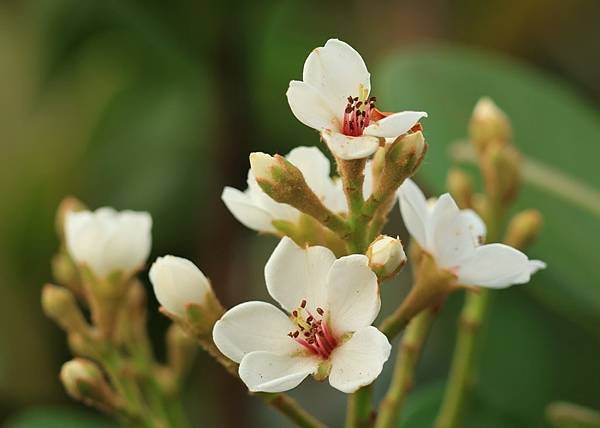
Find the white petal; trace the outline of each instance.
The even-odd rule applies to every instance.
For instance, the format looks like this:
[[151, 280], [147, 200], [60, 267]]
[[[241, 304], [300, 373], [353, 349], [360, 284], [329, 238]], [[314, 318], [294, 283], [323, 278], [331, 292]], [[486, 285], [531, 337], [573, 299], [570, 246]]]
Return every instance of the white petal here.
[[394, 138], [406, 133], [422, 118], [427, 116], [426, 112], [405, 111], [392, 114], [378, 121], [374, 122], [364, 129], [364, 134], [379, 137]]
[[272, 217], [267, 211], [257, 206], [252, 200], [247, 193], [242, 192], [234, 188], [229, 187], [225, 187], [221, 196], [221, 198], [229, 210], [236, 219], [245, 226], [251, 229], [261, 232], [268, 232], [275, 233], [276, 231], [272, 224]]
[[452, 268], [472, 256], [474, 251], [481, 243], [480, 238], [482, 233], [483, 223], [474, 212], [460, 211], [455, 202], [449, 194], [444, 194], [436, 201], [431, 218], [431, 231], [428, 244], [438, 264], [443, 267]]
[[330, 163], [326, 156], [316, 147], [297, 147], [290, 152], [286, 157], [293, 165], [300, 169], [308, 185], [318, 196], [322, 198], [330, 192], [333, 185], [330, 176]]
[[425, 198], [423, 194], [416, 184], [410, 179], [406, 179], [400, 187], [398, 193], [401, 213], [405, 225], [412, 237], [418, 242], [421, 247], [427, 249], [427, 237], [429, 224], [430, 212]]
[[312, 310], [325, 305], [325, 286], [328, 273], [335, 260], [335, 256], [329, 249], [319, 246], [300, 248], [289, 237], [283, 237], [265, 266], [265, 277], [267, 288], [270, 294], [282, 307], [290, 312], [299, 306], [302, 300], [307, 300], [308, 308]]
[[303, 81], [309, 84], [322, 94], [336, 114], [341, 120], [349, 96], [362, 98], [368, 96], [370, 89], [370, 75], [362, 58], [358, 52], [345, 42], [335, 39], [329, 39], [324, 47], [315, 48], [308, 57], [304, 65], [303, 74]]
[[246, 354], [256, 351], [269, 351], [283, 354], [290, 353], [300, 350], [300, 346], [292, 339], [287, 334], [297, 328], [285, 314], [276, 307], [268, 303], [256, 301], [250, 301], [238, 305], [228, 310], [219, 321], [217, 321], [213, 329], [213, 339], [216, 345], [222, 353], [235, 362], [240, 362]]
[[163, 257], [159, 257], [153, 264], [149, 272], [149, 276], [157, 299], [161, 305], [167, 309], [168, 311], [181, 317], [185, 317], [185, 306], [189, 303], [204, 304], [207, 296], [212, 290], [209, 281], [196, 265], [190, 261], [183, 258], [168, 255]]
[[108, 233], [103, 256], [110, 271], [119, 270], [126, 271], [142, 267], [146, 261], [149, 255], [151, 247], [151, 236], [150, 231], [152, 223], [151, 217], [148, 213], [136, 212], [126, 210], [117, 214], [114, 229]]
[[276, 354], [271, 352], [258, 351], [247, 354], [242, 360], [239, 369], [239, 376], [251, 392], [264, 392], [275, 393], [290, 390], [298, 385], [310, 374], [316, 371], [319, 363], [316, 358], [297, 355], [293, 356], [289, 355]]
[[504, 288], [514, 284], [520, 284], [529, 282], [531, 274], [540, 269], [545, 268], [545, 264], [537, 260], [529, 260], [525, 254], [509, 246], [497, 243], [480, 246], [476, 249], [472, 257], [463, 263], [458, 269], [457, 273], [459, 282], [464, 285], [473, 285], [491, 288]]
[[344, 393], [351, 393], [363, 386], [371, 384], [379, 375], [390, 354], [391, 346], [385, 335], [371, 325], [358, 331], [345, 343], [334, 351], [331, 356], [332, 368], [329, 377], [330, 385]]
[[324, 201], [325, 205], [332, 211], [336, 213], [346, 213], [348, 209], [347, 206], [347, 202], [345, 194], [343, 190], [343, 185], [342, 181], [339, 177], [335, 177], [335, 178], [331, 180], [332, 186], [329, 193], [326, 197]]
[[470, 209], [462, 209], [461, 212], [461, 216], [465, 219], [464, 221], [468, 224], [468, 228], [470, 229], [473, 236], [477, 238], [478, 242], [481, 243], [485, 242], [486, 232], [487, 232], [485, 224], [479, 215], [474, 211]]
[[327, 279], [327, 307], [330, 325], [336, 335], [342, 335], [348, 332], [352, 332], [369, 325], [373, 322], [380, 310], [380, 299], [377, 278], [368, 265], [368, 259], [365, 255], [353, 254], [336, 260], [330, 270]]
[[372, 161], [370, 160], [366, 162], [365, 171], [365, 176], [363, 184], [363, 196], [366, 201], [371, 195], [373, 191], [373, 182]]
[[286, 95], [291, 109], [293, 113], [299, 121], [308, 126], [317, 130], [321, 130], [327, 128], [340, 129], [340, 118], [338, 118], [327, 102], [315, 88], [306, 83], [298, 81], [291, 81]]
[[379, 148], [379, 138], [365, 135], [356, 137], [348, 136], [330, 129], [326, 129], [320, 134], [332, 153], [338, 158], [345, 160], [362, 159], [371, 155]]

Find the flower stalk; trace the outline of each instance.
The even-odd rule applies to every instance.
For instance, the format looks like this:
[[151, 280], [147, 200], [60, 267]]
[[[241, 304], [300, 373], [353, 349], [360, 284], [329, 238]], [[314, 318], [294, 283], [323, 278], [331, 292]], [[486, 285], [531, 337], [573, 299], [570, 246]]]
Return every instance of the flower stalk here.
[[[488, 227], [487, 242], [495, 242], [501, 238], [501, 231], [508, 205], [513, 201], [518, 192], [520, 177], [520, 154], [512, 144], [512, 130], [508, 118], [490, 99], [484, 98], [478, 102], [473, 113], [470, 125], [470, 140], [478, 152], [480, 172], [483, 178], [486, 192], [481, 199], [479, 207], [474, 203], [485, 219]], [[478, 293], [468, 292], [460, 315], [457, 338], [446, 389], [440, 410], [434, 424], [434, 428], [456, 428], [460, 425], [466, 401], [473, 386], [478, 367], [477, 360], [477, 352], [482, 328], [488, 316], [492, 302], [492, 293], [487, 289], [483, 289]], [[535, 210], [528, 210], [517, 215], [511, 219], [504, 239], [505, 243], [519, 249], [525, 249], [537, 236], [541, 227], [541, 216]]]
[[432, 307], [424, 310], [411, 320], [403, 337], [401, 343], [398, 353], [390, 386], [380, 405], [375, 428], [391, 428], [397, 426], [397, 424], [402, 407], [408, 394], [412, 388], [414, 383], [414, 373], [420, 357], [422, 349], [434, 320], [435, 316], [435, 311]]

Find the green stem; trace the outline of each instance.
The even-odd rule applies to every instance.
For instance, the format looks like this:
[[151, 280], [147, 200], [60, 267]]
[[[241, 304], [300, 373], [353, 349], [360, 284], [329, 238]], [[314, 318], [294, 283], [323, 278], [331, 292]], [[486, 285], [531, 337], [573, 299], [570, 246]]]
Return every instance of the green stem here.
[[414, 382], [414, 374], [421, 352], [424, 343], [427, 337], [434, 319], [435, 311], [432, 309], [426, 309], [417, 315], [410, 323], [402, 339], [401, 346], [398, 352], [391, 384], [385, 396], [380, 405], [376, 424], [375, 428], [391, 428], [397, 425], [397, 421], [402, 407], [408, 393], [412, 387]]
[[465, 304], [461, 313], [458, 335], [447, 385], [441, 408], [435, 423], [435, 428], [454, 428], [459, 426], [464, 405], [475, 376], [476, 366], [476, 349], [480, 330], [487, 314], [490, 303], [491, 294], [489, 290], [482, 289], [477, 292], [468, 292]]
[[373, 417], [372, 406], [372, 397], [373, 389], [371, 384], [367, 386], [363, 387], [348, 397], [346, 428], [365, 428], [370, 426]]
[[368, 244], [366, 241], [366, 230], [370, 217], [363, 216], [363, 207], [365, 202], [363, 197], [364, 171], [366, 163], [366, 159], [350, 160], [345, 160], [337, 159], [338, 171], [343, 183], [343, 187], [347, 202], [349, 214], [349, 218], [348, 222], [351, 230], [349, 245], [351, 252], [356, 253], [364, 253]]
[[[490, 290], [481, 287], [477, 292], [470, 291], [466, 293], [466, 299], [461, 312], [457, 337], [448, 380], [441, 407], [435, 422], [434, 428], [454, 428], [459, 426], [468, 394], [474, 382], [477, 370], [476, 360], [477, 346], [480, 339], [480, 331], [488, 313], [492, 296]], [[504, 210], [500, 204], [494, 204], [488, 212], [487, 224], [488, 228], [488, 241], [493, 242], [497, 241], [500, 235], [500, 225]]]

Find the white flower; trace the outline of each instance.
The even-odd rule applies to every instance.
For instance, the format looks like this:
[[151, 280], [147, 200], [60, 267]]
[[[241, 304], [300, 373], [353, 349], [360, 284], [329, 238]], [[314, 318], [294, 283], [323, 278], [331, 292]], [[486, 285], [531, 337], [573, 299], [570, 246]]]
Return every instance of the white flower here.
[[396, 113], [383, 113], [375, 108], [375, 97], [369, 97], [370, 89], [370, 75], [360, 54], [346, 43], [336, 39], [329, 39], [325, 46], [314, 49], [309, 55], [304, 64], [302, 81], [291, 81], [287, 93], [288, 102], [295, 116], [304, 124], [321, 132], [322, 137], [336, 157], [346, 160], [368, 157], [376, 151], [382, 138], [395, 138], [406, 133], [417, 124], [420, 119], [428, 115], [424, 112], [408, 111]]
[[186, 259], [169, 255], [158, 258], [153, 264], [149, 272], [149, 276], [152, 283], [156, 297], [159, 302], [167, 311], [180, 317], [185, 317], [185, 309], [187, 304], [194, 303], [200, 305], [205, 303], [209, 294], [213, 292], [209, 281], [196, 265], [190, 261]]
[[151, 246], [151, 234], [152, 220], [149, 213], [129, 211], [116, 212], [113, 208], [104, 207], [93, 212], [87, 211], [68, 212], [65, 221], [65, 233], [67, 250], [73, 259], [79, 263], [87, 265], [96, 275], [103, 277], [118, 271], [129, 272], [141, 268], [149, 254]]
[[[253, 172], [249, 169], [247, 182], [249, 187], [243, 192], [227, 186], [221, 196], [224, 203], [238, 221], [250, 228], [260, 232], [278, 233], [273, 224], [273, 220], [283, 220], [296, 223], [301, 215], [300, 211], [290, 205], [276, 202], [263, 192], [257, 183]], [[287, 160], [300, 169], [308, 185], [328, 208], [336, 213], [343, 213], [347, 211], [347, 207], [341, 181], [330, 177], [330, 163], [326, 156], [316, 147], [297, 147], [286, 156]], [[366, 198], [372, 193], [372, 177], [370, 163], [365, 170], [365, 182], [363, 188], [363, 192]]]
[[428, 204], [423, 194], [413, 181], [407, 179], [399, 189], [400, 209], [407, 229], [420, 246], [434, 258], [438, 266], [447, 269], [455, 275], [459, 284], [497, 288], [504, 288], [514, 284], [528, 283], [531, 275], [540, 269], [545, 268], [546, 264], [538, 260], [529, 260], [525, 254], [509, 246], [498, 243], [480, 245], [486, 232], [485, 225], [479, 216], [472, 210], [459, 210], [455, 202], [449, 194], [442, 195], [433, 204]]
[[369, 269], [367, 256], [355, 254], [336, 259], [329, 249], [318, 246], [301, 249], [287, 237], [282, 239], [265, 267], [265, 278], [269, 293], [290, 315], [286, 314], [273, 305], [256, 301], [243, 303], [227, 311], [214, 327], [213, 336], [216, 345], [227, 357], [240, 364], [239, 375], [251, 391], [280, 392], [294, 388], [310, 374], [321, 374], [329, 368], [329, 383], [338, 390], [350, 393], [370, 383], [379, 375], [392, 347], [384, 334], [371, 325], [381, 308], [376, 275]]

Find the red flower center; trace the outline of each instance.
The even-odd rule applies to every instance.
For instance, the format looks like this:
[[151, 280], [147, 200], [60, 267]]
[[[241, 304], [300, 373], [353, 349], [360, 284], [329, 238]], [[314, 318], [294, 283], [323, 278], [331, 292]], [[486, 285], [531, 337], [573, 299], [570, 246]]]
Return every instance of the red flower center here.
[[301, 304], [296, 310], [292, 311], [291, 318], [298, 328], [294, 331], [288, 333], [287, 335], [312, 353], [321, 357], [324, 359], [328, 359], [331, 353], [337, 345], [337, 340], [333, 335], [327, 323], [324, 310], [320, 307], [316, 308], [316, 315], [314, 315], [306, 307], [307, 303], [306, 300], [302, 300]]
[[376, 97], [371, 97], [364, 101], [359, 101], [359, 98], [350, 96], [344, 112], [344, 116], [342, 129], [342, 133], [348, 136], [361, 136], [364, 130], [369, 124], [373, 118], [373, 114], [376, 110], [375, 105], [376, 101]]

